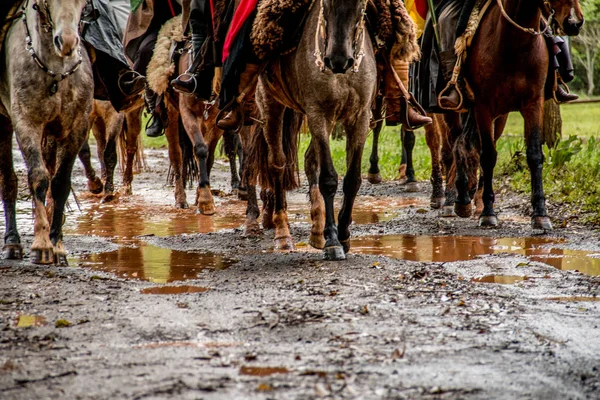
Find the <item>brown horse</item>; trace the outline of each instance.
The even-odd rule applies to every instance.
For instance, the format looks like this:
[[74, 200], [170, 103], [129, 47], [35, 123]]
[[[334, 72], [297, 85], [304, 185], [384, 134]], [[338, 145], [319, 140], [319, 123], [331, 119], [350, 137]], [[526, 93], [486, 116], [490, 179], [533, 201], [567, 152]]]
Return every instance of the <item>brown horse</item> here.
[[493, 172], [497, 157], [495, 143], [502, 133], [509, 111], [519, 111], [524, 118], [527, 162], [530, 169], [532, 189], [532, 228], [548, 230], [553, 228], [546, 210], [542, 179], [542, 170], [544, 158], [542, 147], [542, 128], [544, 116], [544, 87], [547, 75], [549, 57], [543, 36], [543, 18], [551, 19], [552, 23], [546, 28], [576, 36], [583, 23], [583, 16], [578, 0], [498, 0], [483, 17], [479, 29], [472, 43], [463, 71], [464, 76], [474, 93], [474, 105], [469, 111], [463, 135], [458, 141], [456, 151], [456, 188], [458, 192], [456, 211], [459, 216], [470, 216], [472, 189], [476, 179], [477, 168], [472, 167], [478, 160], [482, 170], [483, 190], [483, 209], [479, 221], [480, 226], [497, 226], [498, 220], [494, 211]]
[[[17, 179], [13, 168], [12, 149], [13, 129], [27, 165], [29, 185], [35, 206], [34, 240], [31, 248], [30, 259], [35, 264], [66, 263], [66, 254], [62, 241], [62, 229], [65, 204], [71, 188], [71, 175], [74, 162], [88, 132], [88, 116], [91, 110], [93, 97], [93, 80], [90, 62], [86, 52], [82, 51], [78, 28], [85, 0], [26, 0], [21, 18], [13, 21], [6, 36], [1, 61], [7, 68], [0, 71], [0, 177], [2, 197], [4, 204], [6, 226], [3, 253], [4, 258], [22, 259], [22, 249], [15, 219], [15, 205], [17, 193]], [[45, 203], [49, 197], [48, 210]]]

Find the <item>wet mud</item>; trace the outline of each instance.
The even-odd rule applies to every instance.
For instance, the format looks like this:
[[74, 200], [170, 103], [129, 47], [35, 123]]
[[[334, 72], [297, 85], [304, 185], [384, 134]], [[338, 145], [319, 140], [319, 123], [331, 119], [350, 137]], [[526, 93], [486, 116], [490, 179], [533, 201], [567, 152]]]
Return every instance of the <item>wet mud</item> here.
[[[148, 170], [135, 176], [132, 196], [121, 196], [107, 205], [84, 190], [86, 182], [77, 164], [74, 182], [81, 210], [72, 199], [65, 226], [65, 244], [69, 253], [70, 267], [34, 266], [25, 261], [0, 261], [0, 398], [5, 399], [57, 398], [132, 399], [466, 399], [520, 398], [543, 399], [600, 399], [600, 234], [592, 227], [565, 224], [551, 233], [532, 232], [524, 209], [529, 199], [507, 192], [497, 198], [501, 226], [494, 230], [478, 228], [475, 219], [442, 219], [429, 205], [429, 183], [421, 182], [422, 193], [409, 193], [396, 181], [374, 186], [363, 182], [352, 225], [352, 251], [345, 262], [323, 262], [321, 252], [307, 246], [310, 224], [306, 185], [289, 195], [290, 225], [297, 251], [282, 253], [273, 251], [273, 231], [265, 231], [257, 237], [243, 236], [245, 205], [230, 192], [228, 170], [224, 162], [217, 162], [212, 178], [217, 214], [211, 217], [173, 208], [172, 188], [166, 184], [166, 151], [147, 150]], [[20, 230], [27, 249], [32, 239], [31, 205], [24, 195], [17, 206]], [[25, 186], [23, 168], [19, 168], [20, 186]]]

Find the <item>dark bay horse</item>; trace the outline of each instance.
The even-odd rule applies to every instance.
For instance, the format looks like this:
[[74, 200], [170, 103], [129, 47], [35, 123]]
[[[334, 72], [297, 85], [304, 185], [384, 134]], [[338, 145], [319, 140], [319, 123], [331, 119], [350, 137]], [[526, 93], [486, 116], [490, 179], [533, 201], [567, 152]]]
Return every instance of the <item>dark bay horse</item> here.
[[[465, 121], [464, 138], [458, 140], [455, 152], [456, 164], [457, 214], [470, 215], [471, 189], [476, 179], [477, 168], [473, 168], [473, 160], [479, 160], [483, 176], [483, 210], [479, 220], [480, 226], [497, 226], [498, 220], [494, 211], [493, 172], [497, 160], [496, 141], [503, 132], [508, 112], [519, 111], [525, 120], [524, 128], [527, 160], [531, 175], [532, 195], [532, 228], [550, 230], [552, 225], [546, 209], [542, 178], [542, 170], [544, 159], [542, 148], [542, 128], [544, 116], [544, 87], [547, 75], [549, 56], [543, 35], [545, 29], [554, 29], [555, 33], [578, 34], [584, 19], [578, 0], [497, 0], [483, 17], [479, 29], [472, 43], [463, 71], [464, 76], [474, 92], [474, 105]], [[553, 22], [546, 28], [541, 24], [544, 18]]]
[[62, 241], [62, 229], [65, 204], [71, 188], [71, 175], [74, 162], [88, 132], [88, 117], [91, 110], [93, 97], [93, 80], [90, 62], [86, 52], [82, 50], [78, 31], [80, 17], [86, 0], [25, 0], [22, 17], [12, 22], [6, 37], [0, 61], [6, 66], [0, 79], [0, 178], [6, 225], [3, 256], [9, 259], [21, 259], [23, 254], [15, 216], [15, 206], [17, 194], [17, 178], [14, 172], [12, 154], [12, 137], [14, 132], [27, 165], [29, 186], [35, 207], [34, 238], [29, 259], [35, 264], [66, 263], [66, 254]]
[[[309, 12], [297, 50], [273, 60], [261, 76], [256, 99], [264, 121], [264, 136], [267, 144], [269, 171], [274, 192], [274, 202], [275, 248], [285, 250], [293, 249], [293, 244], [289, 229], [283, 180], [288, 160], [294, 157], [284, 152], [282, 135], [285, 110], [289, 108], [306, 115], [311, 135], [311, 141], [305, 157], [306, 173], [310, 184], [311, 214], [313, 221], [310, 242], [314, 247], [323, 248], [325, 260], [344, 260], [349, 249], [350, 227], [354, 201], [361, 184], [361, 160], [377, 84], [377, 69], [372, 44], [364, 27], [365, 0], [353, 0], [343, 1], [323, 0], [314, 4]], [[347, 136], [347, 173], [343, 182], [344, 199], [336, 226], [334, 212], [334, 198], [338, 185], [338, 175], [333, 164], [329, 144], [329, 137], [337, 120], [343, 125]]]

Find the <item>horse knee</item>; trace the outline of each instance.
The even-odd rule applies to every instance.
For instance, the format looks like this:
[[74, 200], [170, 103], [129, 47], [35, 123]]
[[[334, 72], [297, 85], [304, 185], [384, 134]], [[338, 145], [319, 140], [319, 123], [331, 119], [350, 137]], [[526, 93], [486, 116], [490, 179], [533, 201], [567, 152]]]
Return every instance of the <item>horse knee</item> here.
[[208, 145], [204, 144], [199, 144], [195, 146], [194, 147], [194, 152], [197, 158], [200, 159], [207, 159], [209, 155]]
[[50, 178], [49, 173], [45, 170], [40, 168], [31, 170], [28, 176], [30, 184], [30, 188], [32, 193], [38, 201], [39, 200], [44, 201], [46, 197], [47, 192], [50, 185]]
[[337, 177], [326, 177], [328, 178], [324, 178], [320, 179], [319, 183], [319, 187], [321, 191], [324, 196], [334, 196], [337, 191], [338, 183]]

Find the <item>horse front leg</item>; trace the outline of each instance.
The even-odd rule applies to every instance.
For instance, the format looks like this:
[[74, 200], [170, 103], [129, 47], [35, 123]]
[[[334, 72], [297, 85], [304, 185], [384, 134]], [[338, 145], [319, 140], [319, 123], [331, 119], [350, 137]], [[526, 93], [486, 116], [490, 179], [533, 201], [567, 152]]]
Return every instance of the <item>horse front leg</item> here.
[[441, 217], [457, 217], [454, 209], [457, 198], [457, 191], [455, 183], [456, 179], [456, 166], [454, 154], [454, 148], [458, 139], [462, 134], [462, 125], [460, 119], [460, 114], [456, 113], [446, 114], [442, 117], [444, 124], [440, 124], [441, 130], [439, 130], [441, 143], [441, 155], [443, 168], [446, 178], [444, 194], [445, 199], [440, 214]]
[[542, 146], [541, 128], [543, 119], [543, 98], [538, 100], [521, 111], [525, 122], [525, 134], [527, 162], [530, 170], [531, 177], [532, 197], [531, 202], [533, 211], [532, 218], [532, 229], [553, 230], [551, 221], [547, 214], [542, 176], [544, 157]]
[[441, 157], [441, 144], [442, 130], [444, 126], [439, 115], [432, 115], [433, 123], [425, 126], [426, 143], [430, 151], [432, 166], [430, 181], [432, 185], [432, 192], [430, 202], [431, 209], [440, 209], [445, 201], [443, 182], [442, 164]]
[[122, 179], [122, 194], [128, 195], [132, 195], [133, 169], [134, 163], [138, 150], [138, 139], [141, 131], [142, 119], [142, 107], [127, 112], [126, 111], [124, 125], [119, 138], [125, 142], [125, 166]]
[[[215, 210], [214, 201], [210, 187], [209, 174], [209, 170], [211, 166], [211, 153], [217, 145], [212, 143], [210, 148], [206, 141], [200, 127], [199, 120], [203, 110], [197, 109], [198, 105], [195, 100], [182, 96], [179, 104], [182, 123], [185, 130], [192, 143], [194, 154], [198, 163], [199, 171], [200, 176], [196, 193], [196, 199], [197, 213], [205, 215], [215, 215]], [[220, 136], [216, 136], [217, 141]]]
[[114, 174], [118, 159], [117, 152], [117, 141], [119, 136], [124, 128], [124, 115], [120, 114], [115, 111], [108, 116], [108, 120], [107, 129], [105, 135], [105, 143], [103, 144], [102, 155], [103, 163], [105, 171], [105, 185], [104, 196], [101, 202], [106, 203], [115, 200], [114, 189]]
[[[311, 206], [310, 212], [312, 225], [309, 239], [309, 243], [313, 248], [320, 249], [325, 249], [325, 243], [324, 233], [325, 225], [325, 204], [319, 188], [320, 162], [314, 143], [312, 139], [305, 154], [305, 173], [308, 179], [309, 185], [309, 195]], [[377, 151], [375, 143], [373, 151]]]
[[82, 124], [84, 127], [77, 126], [68, 137], [59, 144], [60, 147], [58, 153], [59, 157], [56, 171], [53, 176], [51, 182], [51, 193], [53, 206], [52, 217], [52, 222], [50, 232], [50, 239], [53, 245], [54, 258], [54, 262], [58, 265], [64, 266], [68, 265], [66, 254], [63, 243], [63, 237], [62, 228], [64, 221], [64, 210], [71, 188], [71, 178], [73, 166], [81, 147], [87, 136], [88, 128], [88, 123], [86, 119]]
[[17, 227], [16, 216], [16, 202], [18, 190], [18, 181], [13, 166], [12, 145], [13, 129], [10, 120], [4, 116], [0, 116], [0, 192], [3, 202], [4, 207], [5, 225], [4, 245], [2, 249], [2, 255], [3, 259], [8, 259], [19, 260], [23, 258], [23, 251]]
[[[498, 219], [494, 209], [495, 195], [493, 189], [493, 176], [494, 170], [497, 160], [497, 154], [494, 137], [494, 121], [488, 113], [477, 109], [475, 114], [481, 142], [480, 163], [483, 176], [483, 191], [481, 199], [483, 203], [483, 210], [480, 215], [479, 220], [479, 226], [486, 227], [494, 227], [498, 226]], [[474, 187], [473, 195], [477, 187]], [[470, 202], [468, 206], [472, 209]]]
[[342, 206], [339, 213], [338, 220], [338, 225], [339, 239], [345, 253], [349, 252], [350, 248], [350, 234], [349, 227], [352, 222], [352, 212], [356, 196], [360, 188], [362, 180], [361, 175], [362, 156], [365, 142], [368, 132], [368, 126], [369, 120], [368, 113], [364, 113], [358, 119], [355, 124], [345, 124], [347, 135], [346, 150], [347, 172], [343, 182], [343, 188], [344, 196]]
[[42, 151], [41, 136], [42, 128], [29, 125], [22, 121], [15, 129], [20, 148], [28, 168], [28, 181], [34, 204], [34, 212], [35, 216], [34, 227], [34, 238], [30, 254], [30, 259], [33, 264], [50, 264], [54, 262], [53, 244], [50, 239], [50, 226], [47, 211], [45, 205], [46, 198], [50, 184], [50, 175], [43, 161]]
[[325, 223], [323, 232], [325, 241], [324, 254], [324, 259], [333, 261], [346, 259], [343, 247], [339, 240], [338, 233], [338, 229], [335, 223], [334, 204], [334, 199], [338, 186], [338, 175], [333, 163], [329, 143], [329, 135], [333, 128], [333, 124], [325, 117], [318, 115], [308, 115], [308, 122], [315, 148], [316, 153], [319, 158], [319, 189], [325, 205]]
[[406, 154], [406, 182], [405, 180], [406, 187], [406, 191], [410, 193], [418, 192], [419, 188], [416, 180], [414, 167], [413, 162], [413, 152], [416, 140], [414, 132], [405, 130], [403, 126], [401, 129], [402, 146], [403, 150]]

